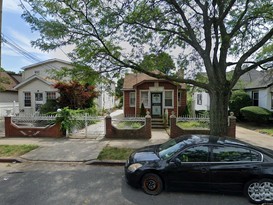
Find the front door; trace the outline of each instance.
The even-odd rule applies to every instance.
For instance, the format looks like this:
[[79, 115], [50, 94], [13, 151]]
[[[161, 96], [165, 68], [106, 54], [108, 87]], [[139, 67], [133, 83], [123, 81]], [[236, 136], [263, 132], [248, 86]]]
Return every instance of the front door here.
[[162, 93], [151, 93], [151, 113], [152, 117], [161, 117], [162, 115]]

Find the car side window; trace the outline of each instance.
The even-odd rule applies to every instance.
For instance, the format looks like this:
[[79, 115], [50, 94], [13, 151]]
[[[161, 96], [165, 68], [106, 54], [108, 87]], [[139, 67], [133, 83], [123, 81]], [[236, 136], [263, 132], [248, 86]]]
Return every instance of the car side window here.
[[177, 159], [182, 162], [207, 162], [208, 160], [209, 153], [208, 149], [209, 150], [207, 146], [195, 146], [186, 149], [177, 156]]
[[250, 149], [243, 148], [239, 147], [227, 146], [216, 146], [218, 147], [214, 147], [212, 153], [214, 163], [215, 162], [240, 162], [261, 161], [261, 155], [257, 152]]

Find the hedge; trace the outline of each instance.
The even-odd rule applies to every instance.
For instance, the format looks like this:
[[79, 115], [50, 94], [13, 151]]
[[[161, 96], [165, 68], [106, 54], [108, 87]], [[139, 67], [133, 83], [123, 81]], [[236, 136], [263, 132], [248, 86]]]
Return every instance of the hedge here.
[[272, 113], [268, 110], [264, 108], [256, 106], [249, 106], [241, 109], [240, 110], [241, 113], [246, 120], [259, 123], [265, 123], [269, 121], [269, 119], [272, 115]]

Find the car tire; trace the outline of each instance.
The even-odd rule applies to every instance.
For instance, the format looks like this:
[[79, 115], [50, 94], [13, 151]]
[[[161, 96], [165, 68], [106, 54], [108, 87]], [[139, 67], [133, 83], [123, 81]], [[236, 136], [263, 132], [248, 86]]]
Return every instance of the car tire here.
[[143, 176], [141, 183], [143, 191], [147, 194], [152, 195], [157, 195], [161, 193], [163, 189], [163, 184], [162, 180], [157, 174], [149, 173]]
[[255, 204], [268, 203], [268, 202], [271, 203], [273, 202], [273, 180], [269, 179], [263, 179], [261, 180], [254, 180], [250, 181], [245, 185], [244, 192], [245, 194], [248, 198], [250, 202]]

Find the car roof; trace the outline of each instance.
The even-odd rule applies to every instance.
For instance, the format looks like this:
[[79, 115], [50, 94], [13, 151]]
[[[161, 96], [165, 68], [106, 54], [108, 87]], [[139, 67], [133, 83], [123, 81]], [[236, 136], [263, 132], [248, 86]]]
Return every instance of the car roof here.
[[249, 144], [233, 138], [226, 137], [222, 137], [210, 135], [200, 135], [197, 134], [193, 135], [183, 135], [175, 139], [177, 143], [184, 141], [185, 143], [189, 145], [200, 144], [204, 144], [221, 145], [236, 145], [248, 147], [253, 147], [253, 146]]

